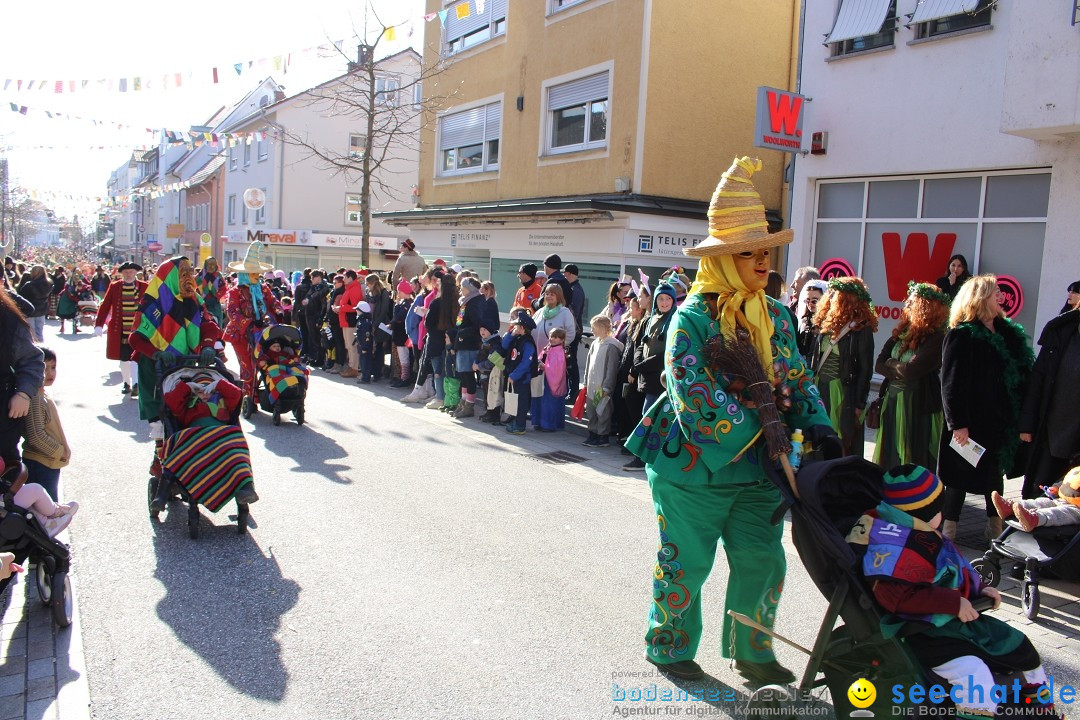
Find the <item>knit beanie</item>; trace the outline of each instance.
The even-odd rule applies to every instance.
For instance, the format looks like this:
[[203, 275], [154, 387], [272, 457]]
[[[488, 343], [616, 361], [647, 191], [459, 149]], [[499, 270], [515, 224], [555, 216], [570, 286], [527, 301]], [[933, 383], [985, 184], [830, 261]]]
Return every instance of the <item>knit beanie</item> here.
[[460, 285], [461, 285], [462, 290], [468, 289], [469, 294], [471, 294], [479, 291], [480, 287], [479, 283], [471, 277], [467, 277], [462, 280]]
[[907, 464], [895, 468], [885, 473], [883, 477], [884, 486], [883, 491], [885, 502], [900, 510], [909, 514], [918, 519], [928, 522], [941, 511], [944, 499], [944, 486], [938, 477], [921, 465]]
[[531, 278], [535, 278], [537, 274], [538, 270], [537, 265], [530, 263], [521, 264], [518, 272], [527, 274]]
[[397, 286], [397, 290], [400, 294], [404, 295], [413, 294], [413, 284], [406, 279], [402, 279]]

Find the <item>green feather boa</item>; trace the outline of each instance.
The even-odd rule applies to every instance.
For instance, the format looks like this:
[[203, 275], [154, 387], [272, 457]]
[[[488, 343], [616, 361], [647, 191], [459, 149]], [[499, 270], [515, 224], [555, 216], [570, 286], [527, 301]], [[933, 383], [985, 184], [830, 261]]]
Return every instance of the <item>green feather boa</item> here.
[[[1033, 366], [1035, 358], [1032, 347], [1022, 326], [1002, 316], [1001, 323], [995, 322], [995, 327], [1001, 332], [991, 332], [980, 320], [958, 324], [957, 329], [966, 328], [973, 338], [987, 343], [1002, 360], [1004, 368], [1003, 378], [1013, 421], [1010, 427], [1006, 428], [1006, 439], [998, 454], [999, 467], [1003, 473], [1011, 473], [1013, 459], [1020, 444], [1017, 425], [1027, 380]], [[1009, 346], [1022, 348], [1020, 357], [1015, 357]], [[1008, 343], [1003, 335], [1009, 335], [1014, 342]]]

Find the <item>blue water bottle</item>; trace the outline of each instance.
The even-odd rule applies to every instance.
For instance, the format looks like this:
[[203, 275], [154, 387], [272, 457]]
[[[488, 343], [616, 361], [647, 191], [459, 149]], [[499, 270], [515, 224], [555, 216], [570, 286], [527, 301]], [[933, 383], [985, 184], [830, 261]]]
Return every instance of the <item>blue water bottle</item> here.
[[789, 463], [795, 472], [799, 469], [803, 455], [803, 442], [804, 438], [800, 430], [795, 429], [790, 437], [792, 449], [789, 455]]

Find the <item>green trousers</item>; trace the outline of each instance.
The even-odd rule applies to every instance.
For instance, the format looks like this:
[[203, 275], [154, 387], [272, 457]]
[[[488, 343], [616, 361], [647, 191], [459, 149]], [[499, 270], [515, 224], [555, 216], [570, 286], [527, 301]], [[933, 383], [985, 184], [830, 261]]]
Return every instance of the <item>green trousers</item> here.
[[157, 377], [153, 360], [140, 354], [137, 361], [137, 380], [139, 388], [139, 394], [138, 401], [141, 420], [151, 421], [160, 419], [162, 408], [162, 399], [157, 388]]
[[659, 527], [658, 559], [654, 570], [653, 597], [646, 640], [649, 656], [660, 664], [695, 659], [702, 632], [701, 588], [711, 572], [719, 541], [722, 545], [728, 562], [722, 647], [722, 656], [752, 662], [766, 662], [775, 659], [769, 635], [734, 622], [725, 612], [730, 609], [746, 615], [767, 628], [772, 629], [786, 571], [786, 559], [782, 544], [783, 524], [772, 525], [769, 520], [780, 502], [780, 492], [766, 480], [745, 484], [680, 485], [654, 475], [651, 468], [647, 470]]

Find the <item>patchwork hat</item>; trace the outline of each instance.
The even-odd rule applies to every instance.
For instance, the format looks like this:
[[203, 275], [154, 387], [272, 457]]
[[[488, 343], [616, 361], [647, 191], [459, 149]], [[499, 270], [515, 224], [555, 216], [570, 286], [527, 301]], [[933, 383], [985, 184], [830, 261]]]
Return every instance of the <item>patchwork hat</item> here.
[[944, 499], [944, 486], [938, 477], [921, 465], [907, 464], [892, 469], [884, 474], [883, 481], [884, 501], [896, 508], [926, 522], [930, 521], [941, 509]]

